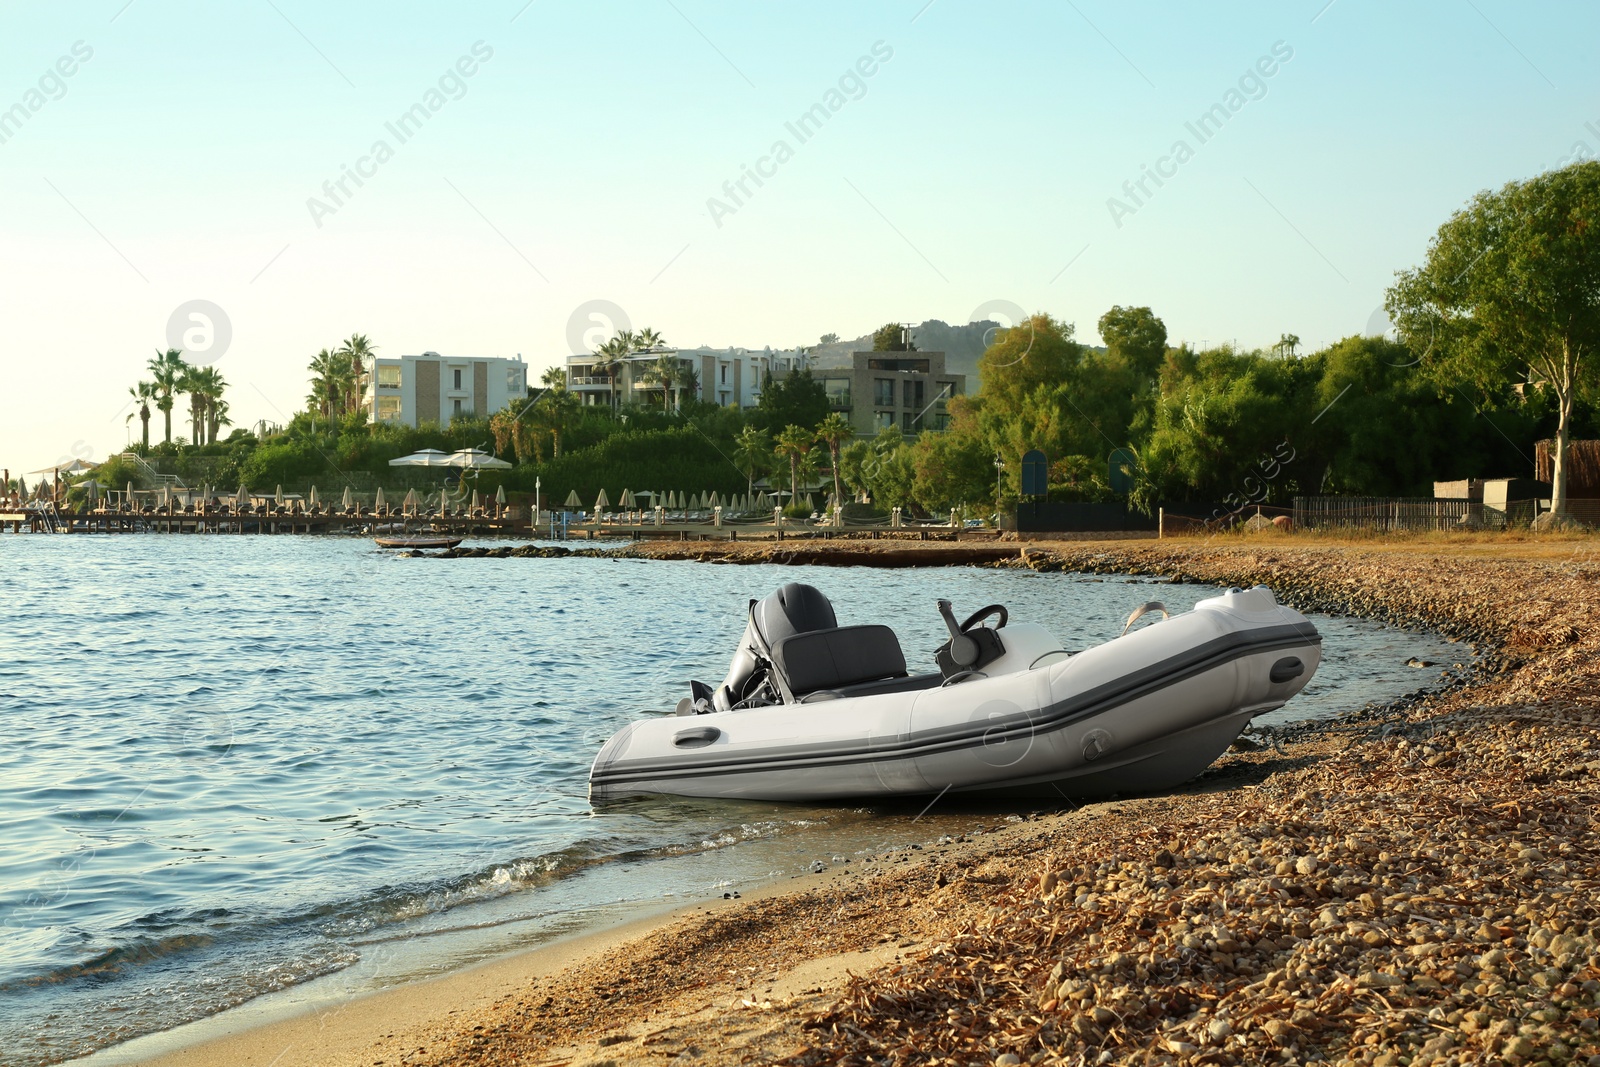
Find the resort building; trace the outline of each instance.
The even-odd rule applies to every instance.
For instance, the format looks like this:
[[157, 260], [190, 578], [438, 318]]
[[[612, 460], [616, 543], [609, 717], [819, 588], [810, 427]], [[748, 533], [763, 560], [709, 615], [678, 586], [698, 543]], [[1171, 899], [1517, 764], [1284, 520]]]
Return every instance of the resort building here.
[[363, 399], [372, 421], [402, 423], [415, 427], [427, 421], [447, 425], [455, 415], [474, 413], [486, 417], [527, 394], [527, 366], [521, 359], [456, 357], [446, 357], [430, 350], [422, 354], [375, 358], [363, 381]]
[[851, 352], [849, 365], [812, 366], [812, 373], [822, 384], [834, 410], [846, 413], [858, 436], [869, 436], [888, 426], [897, 426], [908, 436], [926, 430], [943, 431], [949, 425], [948, 400], [966, 390], [965, 374], [945, 372], [945, 352], [933, 351], [867, 352]]
[[678, 371], [670, 385], [674, 408], [688, 395], [719, 406], [754, 407], [759, 401], [761, 387], [768, 374], [781, 378], [807, 364], [805, 350], [752, 350], [740, 348], [715, 349], [703, 346], [694, 349], [660, 348], [636, 351], [613, 362], [591, 353], [566, 357], [567, 385], [586, 404], [613, 405], [660, 405], [664, 386], [659, 374], [659, 362], [663, 356], [675, 359]]

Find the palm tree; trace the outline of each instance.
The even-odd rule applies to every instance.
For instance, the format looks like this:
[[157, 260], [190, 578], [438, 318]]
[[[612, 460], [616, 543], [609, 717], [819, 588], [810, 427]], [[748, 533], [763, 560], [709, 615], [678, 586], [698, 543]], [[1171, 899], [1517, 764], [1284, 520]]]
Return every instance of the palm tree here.
[[663, 353], [642, 373], [643, 381], [661, 384], [663, 396], [663, 413], [669, 410], [672, 388], [679, 380], [682, 368], [676, 353]]
[[184, 379], [184, 391], [190, 393], [192, 417], [195, 421], [195, 444], [214, 443], [217, 429], [220, 424], [214, 409], [221, 403], [227, 384], [215, 365], [198, 368], [190, 368]]
[[189, 395], [189, 420], [191, 424], [190, 440], [194, 445], [204, 444], [203, 433], [207, 399], [199, 374], [200, 368], [186, 365], [177, 383], [177, 390]]
[[187, 366], [178, 349], [169, 349], [164, 352], [158, 350], [156, 355], [147, 365], [152, 377], [152, 383], [157, 408], [162, 411], [164, 419], [164, 441], [169, 444], [172, 438], [171, 427], [171, 414], [184, 370]]
[[541, 374], [541, 383], [550, 390], [563, 391], [568, 388], [568, 374], [565, 368], [552, 365]]
[[149, 424], [151, 416], [150, 401], [156, 398], [156, 388], [153, 383], [142, 381], [135, 386], [129, 388], [130, 395], [139, 402], [138, 410], [128, 416], [125, 422], [129, 422], [136, 416], [142, 420], [142, 432], [141, 437], [143, 450], [148, 451], [149, 445]]
[[753, 425], [746, 425], [734, 439], [736, 459], [747, 475], [747, 494], [753, 494], [753, 484], [757, 469], [764, 467], [771, 455], [767, 432]]
[[221, 426], [232, 425], [229, 415], [229, 403], [221, 397], [219, 389], [219, 394], [209, 400], [207, 412], [207, 443], [212, 444], [216, 443], [218, 432]]
[[617, 408], [616, 388], [618, 375], [624, 364], [623, 358], [629, 350], [623, 339], [625, 334], [619, 333], [601, 345], [596, 350], [596, 369], [603, 369], [609, 378], [610, 405], [613, 411]]
[[634, 337], [633, 342], [636, 349], [643, 350], [649, 350], [665, 346], [665, 339], [654, 328], [644, 327]]
[[339, 401], [343, 386], [345, 361], [334, 351], [323, 347], [308, 365], [308, 369], [312, 371], [311, 391], [307, 399], [308, 405], [320, 412], [324, 418], [331, 419]]
[[552, 436], [553, 458], [559, 458], [561, 451], [561, 437], [580, 406], [577, 397], [565, 389], [547, 391], [535, 405], [540, 409], [541, 420]]
[[816, 439], [827, 446], [831, 458], [834, 487], [834, 500], [837, 505], [843, 505], [841, 474], [841, 450], [844, 442], [853, 438], [855, 432], [848, 419], [839, 412], [831, 412], [816, 429]]
[[352, 412], [360, 406], [364, 376], [370, 369], [377, 349], [364, 334], [355, 333], [341, 344], [336, 354], [348, 362], [353, 386], [346, 398], [346, 410]]
[[791, 424], [777, 435], [775, 451], [778, 456], [788, 456], [791, 473], [791, 483], [790, 506], [794, 504], [798, 486], [800, 457], [809, 452], [815, 441], [813, 433], [800, 425]]

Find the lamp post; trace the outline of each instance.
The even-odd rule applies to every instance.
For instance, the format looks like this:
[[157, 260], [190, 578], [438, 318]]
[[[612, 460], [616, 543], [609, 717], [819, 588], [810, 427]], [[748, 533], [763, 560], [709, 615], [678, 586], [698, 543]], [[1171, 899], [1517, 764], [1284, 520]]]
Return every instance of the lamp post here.
[[536, 530], [539, 522], [540, 498], [540, 491], [542, 487], [542, 479], [536, 476], [535, 489], [535, 505], [531, 521], [530, 526]]

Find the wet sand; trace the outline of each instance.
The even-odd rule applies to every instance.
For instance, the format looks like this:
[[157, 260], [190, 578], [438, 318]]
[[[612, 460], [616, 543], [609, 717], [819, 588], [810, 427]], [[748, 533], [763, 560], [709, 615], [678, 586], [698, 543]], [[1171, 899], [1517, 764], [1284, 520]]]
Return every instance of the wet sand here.
[[1469, 683], [1340, 722], [1302, 729], [1259, 750], [1231, 752], [1181, 794], [1017, 814], [978, 833], [849, 865], [808, 878], [347, 1004], [330, 1021], [309, 1015], [162, 1058], [160, 1064], [800, 1063], [1366, 1063], [1585, 1062], [1600, 1054], [1600, 952], [1595, 941], [1600, 861], [1592, 808], [1600, 798], [1600, 634], [1600, 541], [1582, 540], [1316, 544], [1297, 537], [1250, 540], [950, 544], [884, 541], [793, 543], [660, 542], [613, 550], [613, 554], [713, 561], [926, 565], [959, 562], [1050, 571], [1141, 573], [1181, 581], [1269, 585], [1289, 604], [1433, 628], [1481, 648], [1483, 665]]

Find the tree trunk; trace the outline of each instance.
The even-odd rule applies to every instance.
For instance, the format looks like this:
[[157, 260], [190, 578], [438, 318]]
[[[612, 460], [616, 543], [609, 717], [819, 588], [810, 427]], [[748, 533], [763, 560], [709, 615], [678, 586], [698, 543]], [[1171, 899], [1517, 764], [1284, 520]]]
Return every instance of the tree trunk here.
[[833, 478], [835, 491], [834, 502], [836, 507], [842, 506], [843, 502], [840, 470], [841, 448], [835, 444], [830, 447], [830, 457], [833, 469]]
[[147, 453], [149, 449], [149, 431], [150, 415], [148, 407], [141, 407], [142, 433], [142, 446]]
[[1558, 423], [1553, 460], [1551, 492], [1551, 511], [1559, 516], [1567, 513], [1567, 480], [1566, 457], [1569, 435], [1569, 426], [1574, 397], [1574, 372], [1570, 341], [1563, 340], [1562, 372], [1558, 385]]
[[798, 454], [791, 452], [790, 456], [791, 474], [791, 491], [790, 506], [792, 507], [795, 501], [797, 494], [797, 478]]
[[164, 439], [166, 443], [171, 443], [171, 408], [170, 404], [162, 409], [164, 418]]

